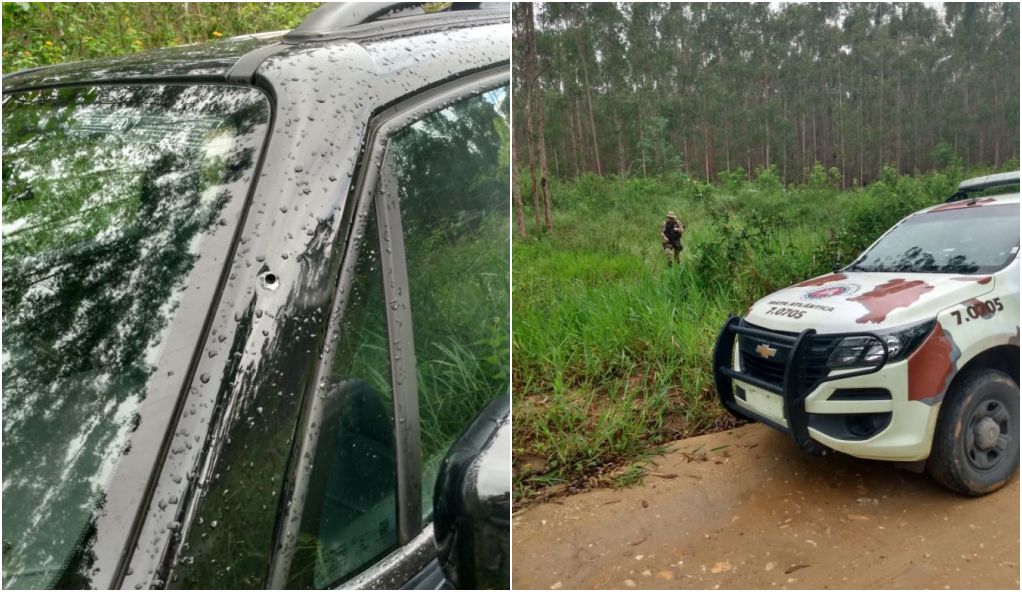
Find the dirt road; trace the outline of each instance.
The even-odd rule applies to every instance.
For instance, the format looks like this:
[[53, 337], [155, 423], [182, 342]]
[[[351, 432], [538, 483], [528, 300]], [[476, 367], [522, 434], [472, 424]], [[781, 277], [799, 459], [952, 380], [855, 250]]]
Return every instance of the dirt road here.
[[622, 490], [594, 490], [527, 509], [513, 518], [513, 585], [515, 589], [582, 588], [1019, 588], [1019, 477], [1003, 489], [982, 499], [962, 498], [939, 487], [928, 478], [887, 465], [839, 456], [815, 458], [800, 454], [788, 437], [761, 425], [749, 425], [726, 432], [676, 442], [640, 486]]

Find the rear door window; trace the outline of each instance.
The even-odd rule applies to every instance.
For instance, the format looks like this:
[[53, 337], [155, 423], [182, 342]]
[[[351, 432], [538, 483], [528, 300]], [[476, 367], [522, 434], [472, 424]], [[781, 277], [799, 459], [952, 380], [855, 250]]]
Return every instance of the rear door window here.
[[395, 134], [388, 147], [381, 183], [382, 190], [395, 192], [400, 207], [408, 274], [410, 303], [416, 358], [417, 389], [422, 443], [422, 520], [428, 521], [432, 515], [434, 487], [440, 464], [456, 437], [493, 398], [509, 394], [509, 293], [510, 245], [508, 113], [509, 96], [505, 86], [457, 102]]
[[[495, 396], [509, 396], [509, 172], [508, 94], [506, 86], [461, 99], [417, 119], [393, 134], [387, 140], [374, 203], [364, 204], [366, 215], [356, 217], [357, 263], [337, 294], [342, 303], [335, 324], [337, 339], [328, 349], [330, 366], [314, 401], [296, 474], [295, 497], [288, 511], [281, 561], [286, 572], [270, 583], [291, 588], [332, 588], [356, 576], [405, 543], [398, 534], [402, 508], [396, 492], [399, 488], [395, 431], [417, 423], [421, 431], [421, 458], [414, 479], [421, 481], [421, 497], [414, 502], [417, 524], [431, 519], [433, 488], [440, 462], [456, 437]], [[387, 299], [380, 255], [389, 254], [395, 243], [379, 235], [376, 206], [382, 201], [399, 206], [408, 286], [395, 286], [394, 294], [405, 293], [410, 301], [419, 415], [412, 417], [396, 417], [391, 363], [398, 364], [411, 348], [397, 340], [392, 322], [401, 325], [401, 304]]]
[[358, 258], [350, 282], [339, 296], [344, 299], [344, 311], [336, 328], [340, 337], [331, 353], [330, 371], [321, 385], [322, 393], [312, 402], [315, 418], [310, 425], [316, 445], [308, 458], [312, 466], [298, 472], [299, 489], [305, 495], [287, 588], [325, 588], [349, 577], [398, 546], [397, 525], [395, 432], [387, 319], [375, 212], [371, 204], [361, 232], [367, 238], [352, 246], [358, 249]]
[[200, 257], [205, 240], [229, 224], [224, 217], [226, 204], [245, 198], [270, 116], [269, 103], [260, 92], [245, 88], [209, 85], [88, 86], [12, 94], [3, 109], [3, 527], [3, 586], [22, 588], [65, 587], [79, 585], [61, 578], [88, 537], [94, 513], [103, 500], [130, 433], [137, 426], [139, 405], [146, 396], [146, 383], [162, 350], [189, 272]]

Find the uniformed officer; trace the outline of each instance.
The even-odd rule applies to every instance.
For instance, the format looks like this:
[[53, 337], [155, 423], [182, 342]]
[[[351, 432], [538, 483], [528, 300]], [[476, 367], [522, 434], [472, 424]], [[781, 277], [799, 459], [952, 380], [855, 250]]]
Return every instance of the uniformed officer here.
[[662, 227], [662, 244], [665, 256], [669, 266], [680, 261], [680, 254], [683, 248], [681, 243], [681, 239], [684, 232], [684, 228], [673, 211], [669, 211]]

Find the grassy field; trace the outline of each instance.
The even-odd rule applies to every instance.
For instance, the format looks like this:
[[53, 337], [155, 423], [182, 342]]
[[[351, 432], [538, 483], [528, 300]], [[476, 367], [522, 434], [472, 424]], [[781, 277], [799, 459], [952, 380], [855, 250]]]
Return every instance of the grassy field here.
[[[515, 239], [513, 254], [513, 298], [514, 486], [518, 505], [564, 491], [594, 485], [625, 485], [641, 480], [644, 462], [667, 441], [731, 427], [734, 420], [716, 402], [709, 361], [716, 335], [729, 313], [743, 314], [752, 302], [774, 290], [831, 270], [836, 262], [846, 263], [902, 216], [949, 196], [964, 173], [958, 169], [916, 177], [899, 176], [890, 170], [866, 189], [839, 191], [821, 169], [810, 185], [784, 188], [769, 171], [748, 183], [742, 175], [722, 175], [723, 183], [712, 186], [681, 176], [639, 179], [585, 177], [553, 185], [554, 233]], [[659, 231], [667, 209], [677, 212], [686, 229], [681, 266], [668, 268], [660, 246]]]

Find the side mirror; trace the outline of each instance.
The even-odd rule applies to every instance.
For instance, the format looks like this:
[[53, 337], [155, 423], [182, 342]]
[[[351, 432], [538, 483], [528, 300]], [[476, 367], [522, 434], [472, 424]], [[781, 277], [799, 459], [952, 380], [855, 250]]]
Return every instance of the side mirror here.
[[485, 408], [461, 435], [448, 452], [440, 468], [434, 493], [434, 535], [440, 564], [448, 580], [457, 589], [510, 589], [511, 440], [510, 394], [498, 397]]

